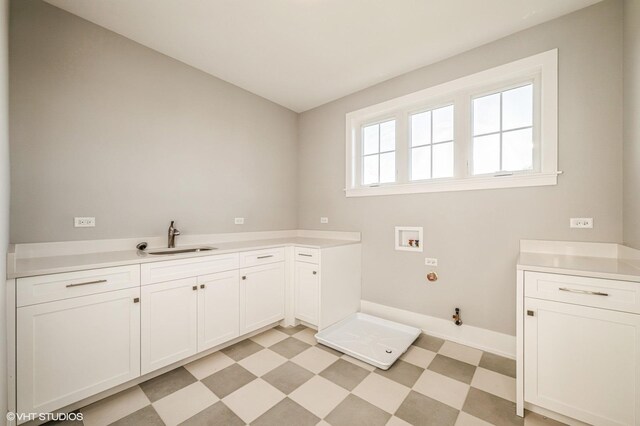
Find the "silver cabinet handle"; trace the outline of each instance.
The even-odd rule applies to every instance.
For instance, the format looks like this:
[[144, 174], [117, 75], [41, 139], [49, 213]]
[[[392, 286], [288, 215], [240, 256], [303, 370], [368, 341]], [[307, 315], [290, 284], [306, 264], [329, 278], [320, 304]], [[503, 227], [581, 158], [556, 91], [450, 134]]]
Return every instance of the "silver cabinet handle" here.
[[261, 259], [270, 258], [274, 256], [272, 255], [265, 255], [263, 256], [258, 256], [257, 259]]
[[299, 253], [298, 254], [299, 256], [312, 257], [312, 255], [311, 254]]
[[67, 284], [66, 286], [67, 288], [81, 286], [88, 285], [92, 284], [105, 283], [108, 281], [104, 279], [100, 280], [90, 281], [86, 282], [78, 283]]
[[609, 294], [608, 293], [593, 291], [575, 289], [560, 287], [559, 290], [562, 291], [575, 293], [591, 295], [602, 296], [609, 296]]

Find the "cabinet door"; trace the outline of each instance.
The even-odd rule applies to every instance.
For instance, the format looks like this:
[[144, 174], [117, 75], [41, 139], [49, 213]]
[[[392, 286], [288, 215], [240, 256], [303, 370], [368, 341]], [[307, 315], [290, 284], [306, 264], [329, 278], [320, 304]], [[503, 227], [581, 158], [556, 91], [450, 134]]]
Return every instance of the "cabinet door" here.
[[278, 321], [284, 318], [285, 269], [284, 262], [242, 269], [241, 274], [240, 312], [241, 328], [240, 333], [244, 334]]
[[318, 325], [319, 299], [320, 284], [318, 270], [318, 266], [310, 263], [295, 262], [295, 306], [294, 310], [296, 318], [316, 326]]
[[602, 425], [634, 425], [640, 423], [639, 411], [640, 403], [640, 316], [632, 314], [530, 298], [525, 298], [525, 401], [588, 423]]
[[50, 412], [140, 376], [140, 304], [136, 300], [139, 296], [139, 288], [132, 288], [17, 308], [17, 411], [22, 413], [37, 412]]
[[141, 363], [142, 375], [162, 367], [181, 360], [196, 353], [197, 347], [197, 282], [196, 278], [185, 279], [143, 286], [141, 292], [141, 320], [142, 324], [141, 343]]
[[239, 280], [238, 270], [198, 277], [198, 352], [205, 350], [233, 339], [239, 336], [240, 321], [239, 316], [239, 295], [240, 291]]

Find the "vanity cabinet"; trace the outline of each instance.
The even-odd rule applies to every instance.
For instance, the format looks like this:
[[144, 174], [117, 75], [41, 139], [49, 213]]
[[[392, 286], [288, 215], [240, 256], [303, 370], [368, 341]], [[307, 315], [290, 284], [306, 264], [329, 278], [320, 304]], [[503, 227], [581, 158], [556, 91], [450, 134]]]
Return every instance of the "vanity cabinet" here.
[[524, 271], [523, 346], [524, 402], [591, 424], [604, 425], [636, 425], [640, 423], [640, 316], [638, 312], [638, 283], [597, 278]]
[[198, 277], [198, 353], [205, 350], [232, 340], [240, 335], [240, 302], [239, 297], [240, 293], [239, 274], [237, 270], [225, 272]]
[[197, 352], [198, 289], [196, 277], [143, 286], [141, 292], [142, 305], [141, 310], [141, 354], [142, 374], [145, 374], [193, 355]]
[[[31, 305], [18, 308], [16, 317], [17, 395], [17, 413], [43, 413], [55, 410], [133, 379], [140, 375], [140, 289], [137, 287]], [[50, 276], [54, 281], [60, 277]]]
[[294, 288], [295, 296], [294, 309], [295, 317], [311, 325], [318, 326], [320, 304], [320, 283], [319, 266], [315, 264], [298, 261], [296, 261], [294, 277], [295, 281]]
[[268, 264], [241, 269], [240, 298], [240, 333], [245, 334], [283, 319], [285, 311], [285, 269], [284, 262], [277, 262]]

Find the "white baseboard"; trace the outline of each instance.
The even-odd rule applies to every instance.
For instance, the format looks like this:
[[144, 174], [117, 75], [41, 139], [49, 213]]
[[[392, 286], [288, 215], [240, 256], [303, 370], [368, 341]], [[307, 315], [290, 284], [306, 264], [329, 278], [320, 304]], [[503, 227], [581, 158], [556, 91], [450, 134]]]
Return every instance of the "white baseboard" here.
[[485, 329], [468, 325], [457, 326], [451, 321], [375, 303], [361, 299], [361, 312], [421, 328], [427, 334], [499, 355], [513, 359], [516, 357], [516, 337], [509, 335]]

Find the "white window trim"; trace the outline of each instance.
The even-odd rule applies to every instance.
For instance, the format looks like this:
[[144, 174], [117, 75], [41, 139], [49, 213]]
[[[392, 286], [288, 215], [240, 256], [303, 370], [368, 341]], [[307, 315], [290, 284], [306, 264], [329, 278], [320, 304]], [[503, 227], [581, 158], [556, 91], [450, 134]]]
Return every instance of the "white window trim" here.
[[[554, 185], [557, 184], [558, 168], [558, 49], [548, 51], [393, 99], [346, 114], [346, 197], [402, 194]], [[469, 94], [473, 95], [516, 82], [539, 79], [540, 105], [533, 107], [540, 115], [540, 144], [533, 147], [540, 150], [539, 157], [534, 154], [534, 171], [518, 172], [508, 175], [471, 175], [471, 123]], [[454, 177], [414, 182], [408, 180], [408, 156], [406, 151], [409, 147], [406, 110], [428, 109], [430, 105], [448, 103], [457, 99], [454, 122], [461, 120], [463, 132], [455, 132], [454, 151]], [[396, 161], [397, 183], [374, 186], [364, 186], [360, 184], [359, 153], [361, 126], [367, 123], [386, 120], [396, 118]], [[463, 163], [459, 162], [458, 156], [463, 156]], [[461, 112], [459, 104], [464, 106]]]

